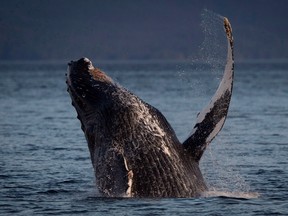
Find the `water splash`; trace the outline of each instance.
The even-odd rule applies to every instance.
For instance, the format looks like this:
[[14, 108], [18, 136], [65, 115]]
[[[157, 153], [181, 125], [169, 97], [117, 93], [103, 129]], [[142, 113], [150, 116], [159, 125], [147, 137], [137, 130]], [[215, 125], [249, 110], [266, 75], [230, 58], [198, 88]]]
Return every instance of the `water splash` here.
[[259, 198], [260, 196], [260, 194], [256, 192], [249, 192], [231, 191], [233, 192], [217, 190], [216, 188], [211, 188], [210, 190], [205, 192], [201, 194], [203, 198], [204, 196], [205, 198], [210, 197], [224, 197], [228, 198], [243, 199], [252, 199]]
[[[233, 156], [232, 144], [225, 139], [230, 136], [221, 136], [217, 138], [209, 147], [204, 155], [204, 160], [202, 160], [206, 162], [201, 165], [203, 175], [205, 176], [207, 185], [209, 190], [201, 195], [204, 197], [222, 197], [239, 198], [248, 199], [261, 197], [259, 193], [250, 188], [250, 184], [246, 180], [238, 171], [237, 165], [237, 161], [234, 161]], [[219, 142], [221, 138], [221, 143]]]
[[[188, 88], [190, 92], [193, 92], [194, 97], [199, 97], [201, 102], [193, 105], [197, 110], [202, 108], [207, 102], [216, 90], [222, 77], [225, 68], [227, 56], [227, 40], [224, 29], [223, 22], [224, 17], [206, 9], [201, 12], [201, 21], [200, 25], [202, 29], [203, 36], [203, 40], [198, 50], [198, 54], [196, 56], [189, 60], [188, 64], [182, 65], [181, 64], [177, 66], [178, 70], [177, 72], [178, 78], [184, 86]], [[186, 99], [191, 101], [191, 97]], [[204, 79], [208, 77], [212, 78]]]

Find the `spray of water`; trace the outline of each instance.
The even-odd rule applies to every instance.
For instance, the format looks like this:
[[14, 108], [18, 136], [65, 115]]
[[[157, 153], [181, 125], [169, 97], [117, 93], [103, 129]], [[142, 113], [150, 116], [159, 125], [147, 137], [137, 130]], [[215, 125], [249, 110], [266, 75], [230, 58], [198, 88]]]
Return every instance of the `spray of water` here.
[[[224, 197], [239, 198], [248, 199], [253, 198], [257, 198], [261, 195], [256, 192], [252, 192], [250, 186], [243, 176], [236, 170], [238, 170], [236, 166], [231, 164], [231, 160], [232, 160], [228, 154], [228, 150], [225, 151], [226, 148], [233, 147], [233, 144], [226, 142], [225, 138], [221, 136], [221, 142], [219, 138], [206, 150], [206, 154], [204, 159], [205, 163], [202, 168], [203, 173], [206, 178], [209, 190], [201, 195], [207, 197], [211, 197], [219, 196]], [[221, 154], [218, 153], [221, 152]]]
[[[222, 77], [224, 69], [226, 62], [227, 46], [227, 42], [225, 33], [223, 27], [223, 21], [224, 17], [206, 9], [201, 12], [201, 26], [203, 33], [203, 40], [199, 48], [199, 52], [197, 56], [189, 60], [189, 65], [184, 68], [180, 65], [178, 65], [178, 76], [183, 82], [188, 83], [189, 87], [195, 90], [199, 88], [199, 85], [203, 85], [193, 76], [193, 71], [197, 71], [197, 73], [207, 73], [208, 70], [211, 75], [211, 82], [215, 82], [215, 86], [218, 86], [218, 80]], [[212, 78], [213, 76], [217, 78], [215, 79]]]
[[202, 44], [200, 47], [199, 60], [210, 66], [212, 72], [220, 75], [221, 76], [224, 69], [226, 63], [227, 43], [226, 37], [225, 33], [223, 29], [223, 21], [224, 17], [206, 9], [201, 14], [202, 19], [201, 26], [203, 30], [204, 35], [204, 39]]

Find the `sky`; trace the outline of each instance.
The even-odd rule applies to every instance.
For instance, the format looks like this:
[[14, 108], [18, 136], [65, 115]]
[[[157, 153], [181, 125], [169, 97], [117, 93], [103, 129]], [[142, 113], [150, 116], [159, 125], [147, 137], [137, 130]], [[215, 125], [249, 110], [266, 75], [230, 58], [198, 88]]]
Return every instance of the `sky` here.
[[182, 60], [193, 58], [199, 54], [199, 46], [204, 42], [204, 34], [201, 25], [201, 14], [205, 8], [221, 15], [228, 17], [232, 25], [235, 43], [235, 58], [239, 60], [264, 59], [288, 59], [288, 1], [284, 0], [171, 0], [87, 0], [80, 1], [70, 0], [2, 0], [0, 10], [0, 60], [69, 60], [85, 56], [93, 59], [108, 60]]

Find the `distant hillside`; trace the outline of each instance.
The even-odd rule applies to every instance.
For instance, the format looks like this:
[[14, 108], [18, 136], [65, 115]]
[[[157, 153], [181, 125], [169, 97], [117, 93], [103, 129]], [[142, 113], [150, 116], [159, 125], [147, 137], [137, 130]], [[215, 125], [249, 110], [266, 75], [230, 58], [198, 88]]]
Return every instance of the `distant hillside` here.
[[81, 1], [66, 0], [52, 1], [24, 0], [5, 0], [1, 2], [0, 15], [0, 60], [39, 60], [72, 59], [85, 56], [101, 59], [184, 59], [193, 57], [197, 54], [200, 45], [203, 41], [203, 33], [200, 25], [201, 21], [200, 14], [204, 7], [228, 17], [232, 23], [235, 41], [235, 53], [238, 59], [255, 59], [288, 58], [288, 29], [287, 18], [288, 1], [282, 0], [275, 1], [263, 0], [244, 0], [240, 1], [222, 0], [215, 1], [211, 0], [180, 1], [162, 0], [151, 1], [139, 0], [135, 1], [129, 0], [116, 1], [110, 0], [95, 1], [91, 0]]

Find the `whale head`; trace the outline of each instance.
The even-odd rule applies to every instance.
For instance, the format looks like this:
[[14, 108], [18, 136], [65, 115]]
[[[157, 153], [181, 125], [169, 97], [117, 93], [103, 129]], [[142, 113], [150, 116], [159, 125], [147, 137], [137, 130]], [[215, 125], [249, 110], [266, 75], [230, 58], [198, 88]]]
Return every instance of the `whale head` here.
[[68, 63], [68, 67], [66, 77], [67, 90], [72, 100], [72, 104], [75, 108], [83, 127], [93, 113], [97, 112], [97, 110], [101, 105], [106, 96], [104, 91], [110, 86], [114, 85], [114, 81], [103, 72], [99, 69], [94, 67], [91, 61], [88, 58], [84, 57], [76, 61], [72, 61]]

